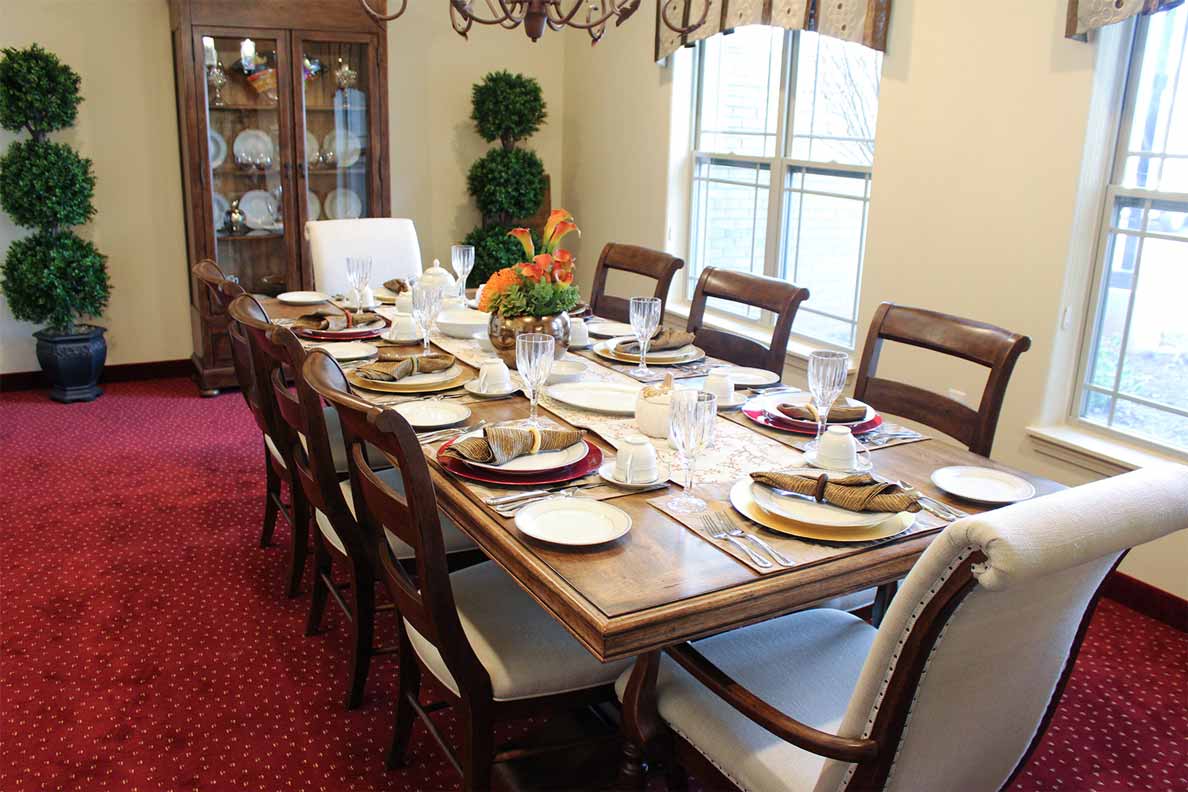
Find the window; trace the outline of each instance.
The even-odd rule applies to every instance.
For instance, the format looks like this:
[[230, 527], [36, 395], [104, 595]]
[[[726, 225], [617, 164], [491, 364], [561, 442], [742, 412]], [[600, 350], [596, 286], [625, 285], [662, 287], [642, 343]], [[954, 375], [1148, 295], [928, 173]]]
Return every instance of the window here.
[[[749, 26], [698, 43], [690, 256], [686, 294], [690, 299], [702, 270], [709, 266], [773, 276], [810, 288], [811, 298], [798, 309], [795, 332], [837, 346], [853, 349], [869, 201], [881, 54], [865, 47], [808, 32], [791, 32], [763, 26]], [[708, 307], [768, 325], [775, 319], [757, 310], [711, 300]]]
[[1188, 5], [1142, 19], [1136, 28], [1116, 156], [1104, 208], [1095, 279], [1093, 322], [1081, 368], [1077, 416], [1086, 422], [1179, 450], [1188, 452], [1188, 311], [1183, 303], [1188, 291], [1188, 80], [1185, 57], [1188, 28]]

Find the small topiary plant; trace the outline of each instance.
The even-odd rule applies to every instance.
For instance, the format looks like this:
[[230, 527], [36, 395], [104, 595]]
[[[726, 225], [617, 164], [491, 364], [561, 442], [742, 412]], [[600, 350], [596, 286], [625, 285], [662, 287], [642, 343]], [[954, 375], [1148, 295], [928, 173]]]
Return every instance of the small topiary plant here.
[[94, 213], [93, 198], [95, 181], [90, 160], [82, 157], [69, 146], [47, 140], [49, 133], [73, 125], [81, 100], [79, 75], [54, 55], [35, 44], [26, 49], [4, 48], [0, 53], [0, 126], [15, 132], [28, 131], [30, 138], [14, 143], [0, 160], [0, 207], [19, 225], [36, 229], [34, 235], [11, 243], [0, 273], [0, 286], [16, 319], [46, 324], [51, 334], [75, 333], [79, 318], [100, 316], [108, 303], [110, 287], [105, 258], [91, 243], [75, 235], [68, 227], [85, 223]]
[[468, 189], [483, 216], [483, 223], [467, 236], [466, 243], [475, 245], [475, 265], [467, 284], [473, 287], [484, 283], [491, 274], [518, 261], [518, 244], [506, 234], [515, 221], [535, 214], [543, 204], [547, 183], [543, 162], [533, 151], [517, 147], [518, 143], [538, 131], [548, 115], [540, 84], [533, 77], [497, 70], [486, 75], [472, 90], [472, 119], [479, 135], [486, 141], [500, 144], [473, 164], [468, 174]]

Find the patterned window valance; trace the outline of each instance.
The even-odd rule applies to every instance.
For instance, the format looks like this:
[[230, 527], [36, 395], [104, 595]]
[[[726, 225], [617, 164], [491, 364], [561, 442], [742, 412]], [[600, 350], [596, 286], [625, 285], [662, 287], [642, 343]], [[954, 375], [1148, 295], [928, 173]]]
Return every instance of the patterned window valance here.
[[1066, 36], [1072, 38], [1085, 38], [1088, 31], [1122, 21], [1136, 15], [1148, 15], [1177, 7], [1183, 4], [1184, 0], [1069, 0], [1066, 27]]
[[[762, 24], [796, 30], [811, 30], [838, 38], [861, 43], [876, 50], [885, 51], [891, 0], [658, 0], [655, 52], [657, 62], [683, 46], [724, 31], [747, 25]], [[685, 27], [699, 19], [707, 1], [709, 5], [704, 24], [689, 34], [675, 33], [662, 24], [659, 17], [663, 12], [670, 21]]]

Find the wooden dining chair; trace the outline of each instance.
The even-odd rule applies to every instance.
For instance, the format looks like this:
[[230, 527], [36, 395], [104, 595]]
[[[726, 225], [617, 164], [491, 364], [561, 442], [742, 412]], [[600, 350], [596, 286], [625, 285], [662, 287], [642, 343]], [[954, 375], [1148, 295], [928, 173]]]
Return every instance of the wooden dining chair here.
[[[962, 442], [973, 452], [985, 456], [990, 454], [1006, 390], [1018, 357], [1030, 347], [1030, 338], [993, 325], [929, 310], [883, 302], [872, 320], [857, 373], [854, 396], [876, 408], [930, 426]], [[986, 384], [977, 411], [957, 401], [916, 386], [876, 376], [882, 345], [887, 340], [939, 352], [990, 368]]]
[[[711, 267], [706, 267], [700, 276], [691, 305], [686, 330], [695, 334], [694, 343], [709, 355], [723, 359], [740, 366], [762, 368], [782, 376], [788, 343], [794, 319], [800, 304], [809, 298], [809, 290], [784, 281], [764, 276]], [[770, 344], [766, 346], [751, 338], [711, 326], [705, 322], [706, 305], [709, 298], [729, 301], [771, 312], [776, 316]]]
[[[1188, 466], [1150, 467], [951, 523], [932, 543], [912, 569], [879, 630], [840, 610], [808, 610], [668, 650], [659, 663], [654, 713], [670, 726], [677, 754], [696, 774], [707, 773], [707, 787], [757, 790], [995, 790], [1009, 787], [1043, 736], [1067, 682], [1103, 582], [1130, 548], [1188, 527]], [[622, 678], [616, 688], [631, 702], [639, 698], [639, 683]]]
[[[403, 763], [416, 717], [420, 717], [464, 780], [465, 790], [488, 789], [493, 764], [526, 751], [499, 752], [494, 743], [495, 722], [537, 716], [603, 701], [613, 694], [610, 684], [628, 663], [601, 664], [497, 565], [484, 562], [449, 574], [446, 555], [447, 543], [424, 450], [408, 422], [395, 409], [374, 407], [350, 394], [343, 372], [329, 356], [317, 349], [308, 356], [302, 372], [310, 386], [339, 410], [350, 459], [350, 476], [356, 512], [376, 551], [377, 573], [398, 609], [399, 686], [389, 768]], [[460, 746], [453, 748], [427, 715], [440, 706], [420, 703], [421, 676], [427, 672], [445, 689], [445, 703], [458, 709]], [[402, 473], [402, 492], [370, 465], [364, 441], [381, 450]], [[413, 574], [394, 559], [385, 533], [392, 532], [413, 551]]]
[[[291, 598], [298, 595], [308, 553], [310, 513], [301, 483], [297, 477], [292, 452], [295, 441], [291, 428], [281, 416], [271, 384], [273, 371], [282, 365], [267, 351], [272, 346], [268, 336], [275, 328], [261, 304], [251, 295], [243, 294], [233, 300], [228, 308], [229, 315], [247, 337], [254, 386], [251, 392], [263, 417], [265, 440], [270, 454], [279, 460], [277, 475], [283, 477], [288, 485], [290, 496], [289, 522], [291, 530], [287, 592]], [[273, 533], [269, 528], [262, 537], [262, 544], [271, 539]]]
[[663, 252], [633, 245], [608, 243], [601, 252], [595, 273], [589, 300], [592, 313], [596, 316], [621, 322], [629, 322], [629, 300], [606, 294], [606, 283], [609, 272], [615, 270], [643, 276], [656, 281], [654, 296], [660, 299], [662, 314], [666, 306], [666, 301], [671, 283], [676, 273], [684, 267], [684, 261]]
[[[213, 259], [205, 258], [199, 261], [191, 268], [191, 272], [204, 286], [212, 311], [225, 314], [233, 296], [228, 298], [229, 292], [225, 291], [224, 284], [233, 284], [238, 287], [238, 282], [230, 279]], [[238, 291], [242, 293], [242, 286]]]

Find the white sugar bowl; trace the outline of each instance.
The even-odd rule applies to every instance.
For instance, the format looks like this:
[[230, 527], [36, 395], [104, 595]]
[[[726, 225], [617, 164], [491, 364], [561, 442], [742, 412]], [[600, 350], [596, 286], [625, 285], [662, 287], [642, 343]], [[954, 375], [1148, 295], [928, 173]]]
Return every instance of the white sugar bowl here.
[[439, 259], [434, 259], [433, 266], [423, 270], [420, 280], [423, 285], [441, 288], [446, 294], [451, 294], [456, 291], [456, 278], [441, 266]]
[[635, 405], [635, 420], [640, 431], [648, 437], [666, 439], [669, 433], [669, 417], [671, 405], [671, 391], [665, 391], [657, 392], [656, 389], [645, 388], [640, 391]]

